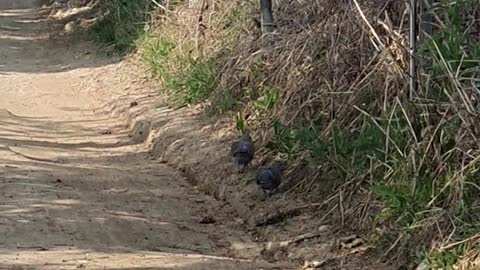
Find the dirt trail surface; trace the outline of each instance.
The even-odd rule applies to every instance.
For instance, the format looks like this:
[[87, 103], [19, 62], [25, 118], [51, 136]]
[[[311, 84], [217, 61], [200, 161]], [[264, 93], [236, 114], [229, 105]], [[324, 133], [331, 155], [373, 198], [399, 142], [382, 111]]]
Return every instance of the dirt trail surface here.
[[0, 1], [0, 14], [0, 269], [290, 269], [286, 266], [277, 266], [251, 258], [259, 249], [240, 228], [234, 218], [229, 218], [228, 209], [193, 187], [174, 169], [149, 156], [152, 143], [151, 135], [147, 133], [149, 123], [141, 119], [142, 112], [156, 107], [157, 119], [181, 118], [181, 113], [162, 106], [163, 99], [149, 86], [127, 62], [100, 57], [93, 46], [87, 42], [66, 43], [62, 38], [49, 38], [49, 24], [45, 18], [49, 11], [33, 6], [36, 1]]

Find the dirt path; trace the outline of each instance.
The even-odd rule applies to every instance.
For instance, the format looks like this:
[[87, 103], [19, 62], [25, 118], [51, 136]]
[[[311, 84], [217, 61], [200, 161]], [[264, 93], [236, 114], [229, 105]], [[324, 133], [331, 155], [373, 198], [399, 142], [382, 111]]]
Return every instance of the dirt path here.
[[[133, 75], [127, 64], [97, 56], [93, 47], [86, 42], [77, 42], [73, 45], [49, 39], [48, 28], [41, 9], [12, 9], [4, 0], [0, 6], [0, 263], [0, 269], [271, 269], [288, 269], [253, 260], [242, 249], [256, 252], [256, 247], [228, 215], [224, 215], [228, 210], [209, 197], [203, 195], [194, 188], [175, 170], [149, 157], [141, 124], [131, 126], [127, 118], [120, 117], [125, 110], [130, 109], [141, 115], [144, 104], [130, 108], [131, 100], [158, 102], [162, 99], [149, 92], [141, 80], [129, 80]], [[242, 261], [228, 256], [234, 254], [244, 254]], [[172, 112], [166, 109], [163, 115], [172, 116]]]

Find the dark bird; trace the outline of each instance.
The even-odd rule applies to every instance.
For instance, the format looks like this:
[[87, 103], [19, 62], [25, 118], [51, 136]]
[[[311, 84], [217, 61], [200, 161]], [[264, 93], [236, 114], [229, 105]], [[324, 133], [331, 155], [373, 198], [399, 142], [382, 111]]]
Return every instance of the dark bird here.
[[257, 185], [265, 194], [269, 196], [278, 188], [281, 183], [282, 179], [282, 175], [284, 170], [284, 164], [276, 160], [271, 166], [262, 166], [257, 169], [256, 180]]
[[249, 134], [244, 134], [237, 140], [231, 145], [231, 154], [233, 158], [236, 165], [240, 167], [240, 172], [244, 172], [246, 168], [253, 159], [255, 154], [255, 150], [254, 145], [252, 139]]

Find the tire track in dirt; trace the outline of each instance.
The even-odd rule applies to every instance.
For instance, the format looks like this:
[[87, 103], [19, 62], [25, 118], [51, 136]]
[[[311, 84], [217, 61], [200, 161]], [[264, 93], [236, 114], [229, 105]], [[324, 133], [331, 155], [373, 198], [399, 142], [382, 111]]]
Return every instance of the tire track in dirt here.
[[[63, 39], [51, 40], [45, 15], [49, 11], [40, 8], [22, 9], [26, 4], [13, 6], [4, 1], [0, 7], [0, 144], [0, 269], [282, 269], [288, 269], [286, 265], [279, 266], [254, 259], [260, 250], [241, 229], [239, 224], [229, 216], [227, 207], [200, 192], [189, 184], [178, 171], [151, 158], [149, 152], [153, 142], [148, 130], [153, 128], [147, 118], [142, 119], [143, 113], [155, 107], [155, 115], [148, 115], [166, 121], [155, 121], [155, 128], [167, 123], [168, 119], [182, 119], [184, 111], [176, 111], [164, 106], [163, 99], [139, 78], [139, 73], [126, 62], [104, 58], [96, 54], [93, 46], [87, 42], [66, 43]], [[139, 106], [130, 106], [133, 99]]]

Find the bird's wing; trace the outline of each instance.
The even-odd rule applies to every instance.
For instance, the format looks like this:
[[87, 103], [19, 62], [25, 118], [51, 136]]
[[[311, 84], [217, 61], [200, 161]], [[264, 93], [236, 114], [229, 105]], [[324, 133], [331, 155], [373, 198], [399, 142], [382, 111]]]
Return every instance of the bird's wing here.
[[273, 175], [271, 170], [269, 170], [265, 168], [261, 169], [257, 175], [257, 184], [263, 187], [264, 188], [270, 188], [272, 184]]
[[237, 152], [239, 148], [239, 144], [241, 144], [237, 141], [233, 143], [232, 142], [231, 149], [231, 153], [232, 155], [236, 153]]

